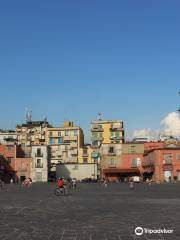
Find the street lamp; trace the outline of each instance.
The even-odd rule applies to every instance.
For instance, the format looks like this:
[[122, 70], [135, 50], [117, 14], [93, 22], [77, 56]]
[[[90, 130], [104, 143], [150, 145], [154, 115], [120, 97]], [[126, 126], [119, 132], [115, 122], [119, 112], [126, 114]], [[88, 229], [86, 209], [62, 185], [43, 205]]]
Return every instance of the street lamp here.
[[[97, 175], [95, 169], [95, 163], [97, 163], [98, 153], [97, 154], [94, 150], [91, 155], [92, 159], [93, 159], [94, 167], [94, 179], [98, 178], [97, 177]], [[95, 178], [95, 176], [96, 176], [96, 177]]]

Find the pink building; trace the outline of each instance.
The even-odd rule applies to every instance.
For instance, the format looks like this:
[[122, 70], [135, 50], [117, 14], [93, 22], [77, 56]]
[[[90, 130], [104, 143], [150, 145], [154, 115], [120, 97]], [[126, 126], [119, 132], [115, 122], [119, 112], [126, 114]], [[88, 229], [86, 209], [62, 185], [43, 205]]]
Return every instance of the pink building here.
[[31, 158], [27, 157], [26, 158], [21, 147], [20, 147], [14, 144], [0, 144], [0, 177], [6, 182], [10, 182], [10, 179], [13, 179], [13, 181], [18, 181], [25, 178], [30, 177], [30, 168]]
[[30, 169], [31, 159], [32, 158], [16, 158], [15, 164], [16, 180], [16, 181], [20, 181], [18, 180], [22, 181], [27, 178], [31, 177]]

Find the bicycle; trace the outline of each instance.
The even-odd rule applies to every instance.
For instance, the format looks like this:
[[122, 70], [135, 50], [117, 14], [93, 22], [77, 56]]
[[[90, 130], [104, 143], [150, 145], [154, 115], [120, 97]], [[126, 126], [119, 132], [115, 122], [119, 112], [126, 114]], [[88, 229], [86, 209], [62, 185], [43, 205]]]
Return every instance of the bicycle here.
[[66, 195], [66, 191], [64, 187], [62, 188], [56, 187], [54, 192], [56, 196], [65, 196]]

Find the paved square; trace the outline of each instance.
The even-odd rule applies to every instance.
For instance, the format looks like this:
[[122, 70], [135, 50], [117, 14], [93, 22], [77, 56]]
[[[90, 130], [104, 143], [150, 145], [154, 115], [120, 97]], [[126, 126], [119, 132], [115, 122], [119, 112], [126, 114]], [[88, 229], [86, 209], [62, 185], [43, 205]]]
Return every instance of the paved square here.
[[[76, 190], [71, 190], [67, 196], [57, 197], [54, 194], [55, 183], [47, 183], [45, 184], [34, 184], [32, 188], [27, 189], [23, 189], [15, 185], [12, 186], [8, 185], [5, 190], [0, 190], [0, 239], [5, 240], [94, 240], [130, 240], [143, 239], [180, 240], [180, 184], [166, 184], [149, 186], [145, 184], [136, 184], [134, 189], [129, 189], [128, 185], [119, 183], [109, 184], [107, 189], [97, 183], [81, 183]], [[144, 234], [140, 236], [135, 235], [134, 231], [136, 227], [155, 229], [171, 229], [175, 231], [171, 234]]]

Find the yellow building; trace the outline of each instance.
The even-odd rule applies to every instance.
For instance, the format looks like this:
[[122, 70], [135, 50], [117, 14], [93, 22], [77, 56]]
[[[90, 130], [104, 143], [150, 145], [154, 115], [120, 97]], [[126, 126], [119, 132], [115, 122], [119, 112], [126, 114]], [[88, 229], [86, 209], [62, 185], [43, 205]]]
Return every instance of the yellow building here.
[[64, 122], [64, 126], [60, 127], [55, 127], [47, 128], [46, 133], [46, 144], [50, 146], [51, 150], [51, 171], [55, 171], [56, 164], [61, 163], [78, 163], [78, 159], [80, 155], [80, 149], [83, 148], [84, 144], [84, 136], [83, 131], [79, 126], [75, 126], [74, 127], [73, 122]]
[[95, 149], [96, 149], [100, 148], [101, 144], [110, 144], [116, 143], [114, 144], [124, 143], [124, 131], [123, 122], [118, 120], [114, 121], [107, 121], [101, 120], [91, 121], [91, 140], [92, 148]]
[[92, 145], [85, 145], [81, 148], [79, 148], [79, 152], [78, 163], [85, 163], [83, 164], [88, 163], [94, 163], [94, 161], [92, 157], [92, 154], [93, 150], [91, 146]]
[[[93, 161], [97, 163], [98, 165], [97, 173], [99, 178], [102, 174], [102, 164], [103, 160], [102, 155], [102, 146], [105, 145], [110, 145], [111, 149], [116, 147], [116, 145], [120, 145], [125, 142], [124, 133], [124, 129], [123, 122], [119, 120], [114, 120], [116, 121], [110, 120], [96, 120], [91, 122], [91, 144], [93, 151], [92, 150]], [[118, 158], [119, 160], [119, 157], [115, 155], [117, 161]]]

